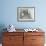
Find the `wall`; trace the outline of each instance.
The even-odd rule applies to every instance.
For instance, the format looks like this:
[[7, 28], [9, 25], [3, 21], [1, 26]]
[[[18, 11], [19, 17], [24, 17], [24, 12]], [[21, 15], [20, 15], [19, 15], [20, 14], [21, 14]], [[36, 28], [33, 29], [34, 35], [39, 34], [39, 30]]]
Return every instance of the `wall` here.
[[[45, 28], [46, 28], [46, 20], [45, 22], [46, 18], [46, 8], [45, 3], [46, 5], [46, 0], [0, 0], [0, 8], [1, 6], [0, 12], [1, 10], [0, 19], [0, 26], [1, 24], [6, 26], [8, 26], [6, 25], [12, 24], [17, 28], [28, 28], [31, 27], [29, 28], [34, 27], [40, 27], [38, 26]], [[18, 22], [17, 19], [17, 7], [23, 7], [21, 6], [25, 6], [29, 7], [27, 6], [31, 7], [35, 7], [35, 22]]]
[[[26, 28], [30, 28], [28, 27], [32, 28], [31, 27], [33, 28], [40, 27], [43, 29], [44, 29], [45, 33], [46, 31], [46, 8], [45, 3], [46, 5], [46, 0], [0, 0], [0, 31], [3, 31], [1, 29], [8, 26], [9, 24], [13, 24], [16, 28], [23, 28], [21, 29]], [[18, 22], [17, 19], [17, 7], [24, 7], [22, 6], [26, 6], [29, 7], [27, 6], [31, 7], [35, 7], [35, 22]]]

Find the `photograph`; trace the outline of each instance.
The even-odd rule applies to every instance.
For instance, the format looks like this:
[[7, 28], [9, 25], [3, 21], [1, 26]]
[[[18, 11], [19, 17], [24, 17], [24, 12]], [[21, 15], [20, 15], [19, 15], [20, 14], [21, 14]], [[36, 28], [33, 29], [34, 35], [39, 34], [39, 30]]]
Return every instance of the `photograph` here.
[[33, 7], [18, 7], [17, 10], [17, 20], [20, 21], [34, 21], [35, 19], [35, 8]]

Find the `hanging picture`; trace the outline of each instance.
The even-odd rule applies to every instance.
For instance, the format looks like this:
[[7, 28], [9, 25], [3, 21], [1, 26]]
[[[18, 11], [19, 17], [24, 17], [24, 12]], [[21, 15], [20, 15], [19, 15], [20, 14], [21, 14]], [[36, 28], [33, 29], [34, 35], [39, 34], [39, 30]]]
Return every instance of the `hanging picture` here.
[[17, 20], [20, 21], [25, 22], [28, 21], [26, 22], [30, 21], [28, 22], [35, 21], [35, 7], [18, 7], [17, 10]]

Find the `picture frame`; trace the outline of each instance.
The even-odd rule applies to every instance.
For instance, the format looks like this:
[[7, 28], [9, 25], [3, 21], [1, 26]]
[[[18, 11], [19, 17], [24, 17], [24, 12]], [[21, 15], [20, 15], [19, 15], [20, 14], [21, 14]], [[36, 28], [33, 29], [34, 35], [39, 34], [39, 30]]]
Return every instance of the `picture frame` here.
[[26, 22], [34, 22], [35, 20], [35, 7], [17, 7], [17, 21]]

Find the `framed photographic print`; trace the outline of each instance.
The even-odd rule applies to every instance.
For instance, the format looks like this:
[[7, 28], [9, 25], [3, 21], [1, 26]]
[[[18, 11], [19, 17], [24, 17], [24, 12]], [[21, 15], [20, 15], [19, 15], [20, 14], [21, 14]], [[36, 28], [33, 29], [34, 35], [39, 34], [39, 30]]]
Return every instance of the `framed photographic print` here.
[[25, 22], [28, 21], [26, 22], [30, 21], [28, 22], [35, 21], [35, 7], [18, 7], [17, 10], [17, 20], [20, 21]]

